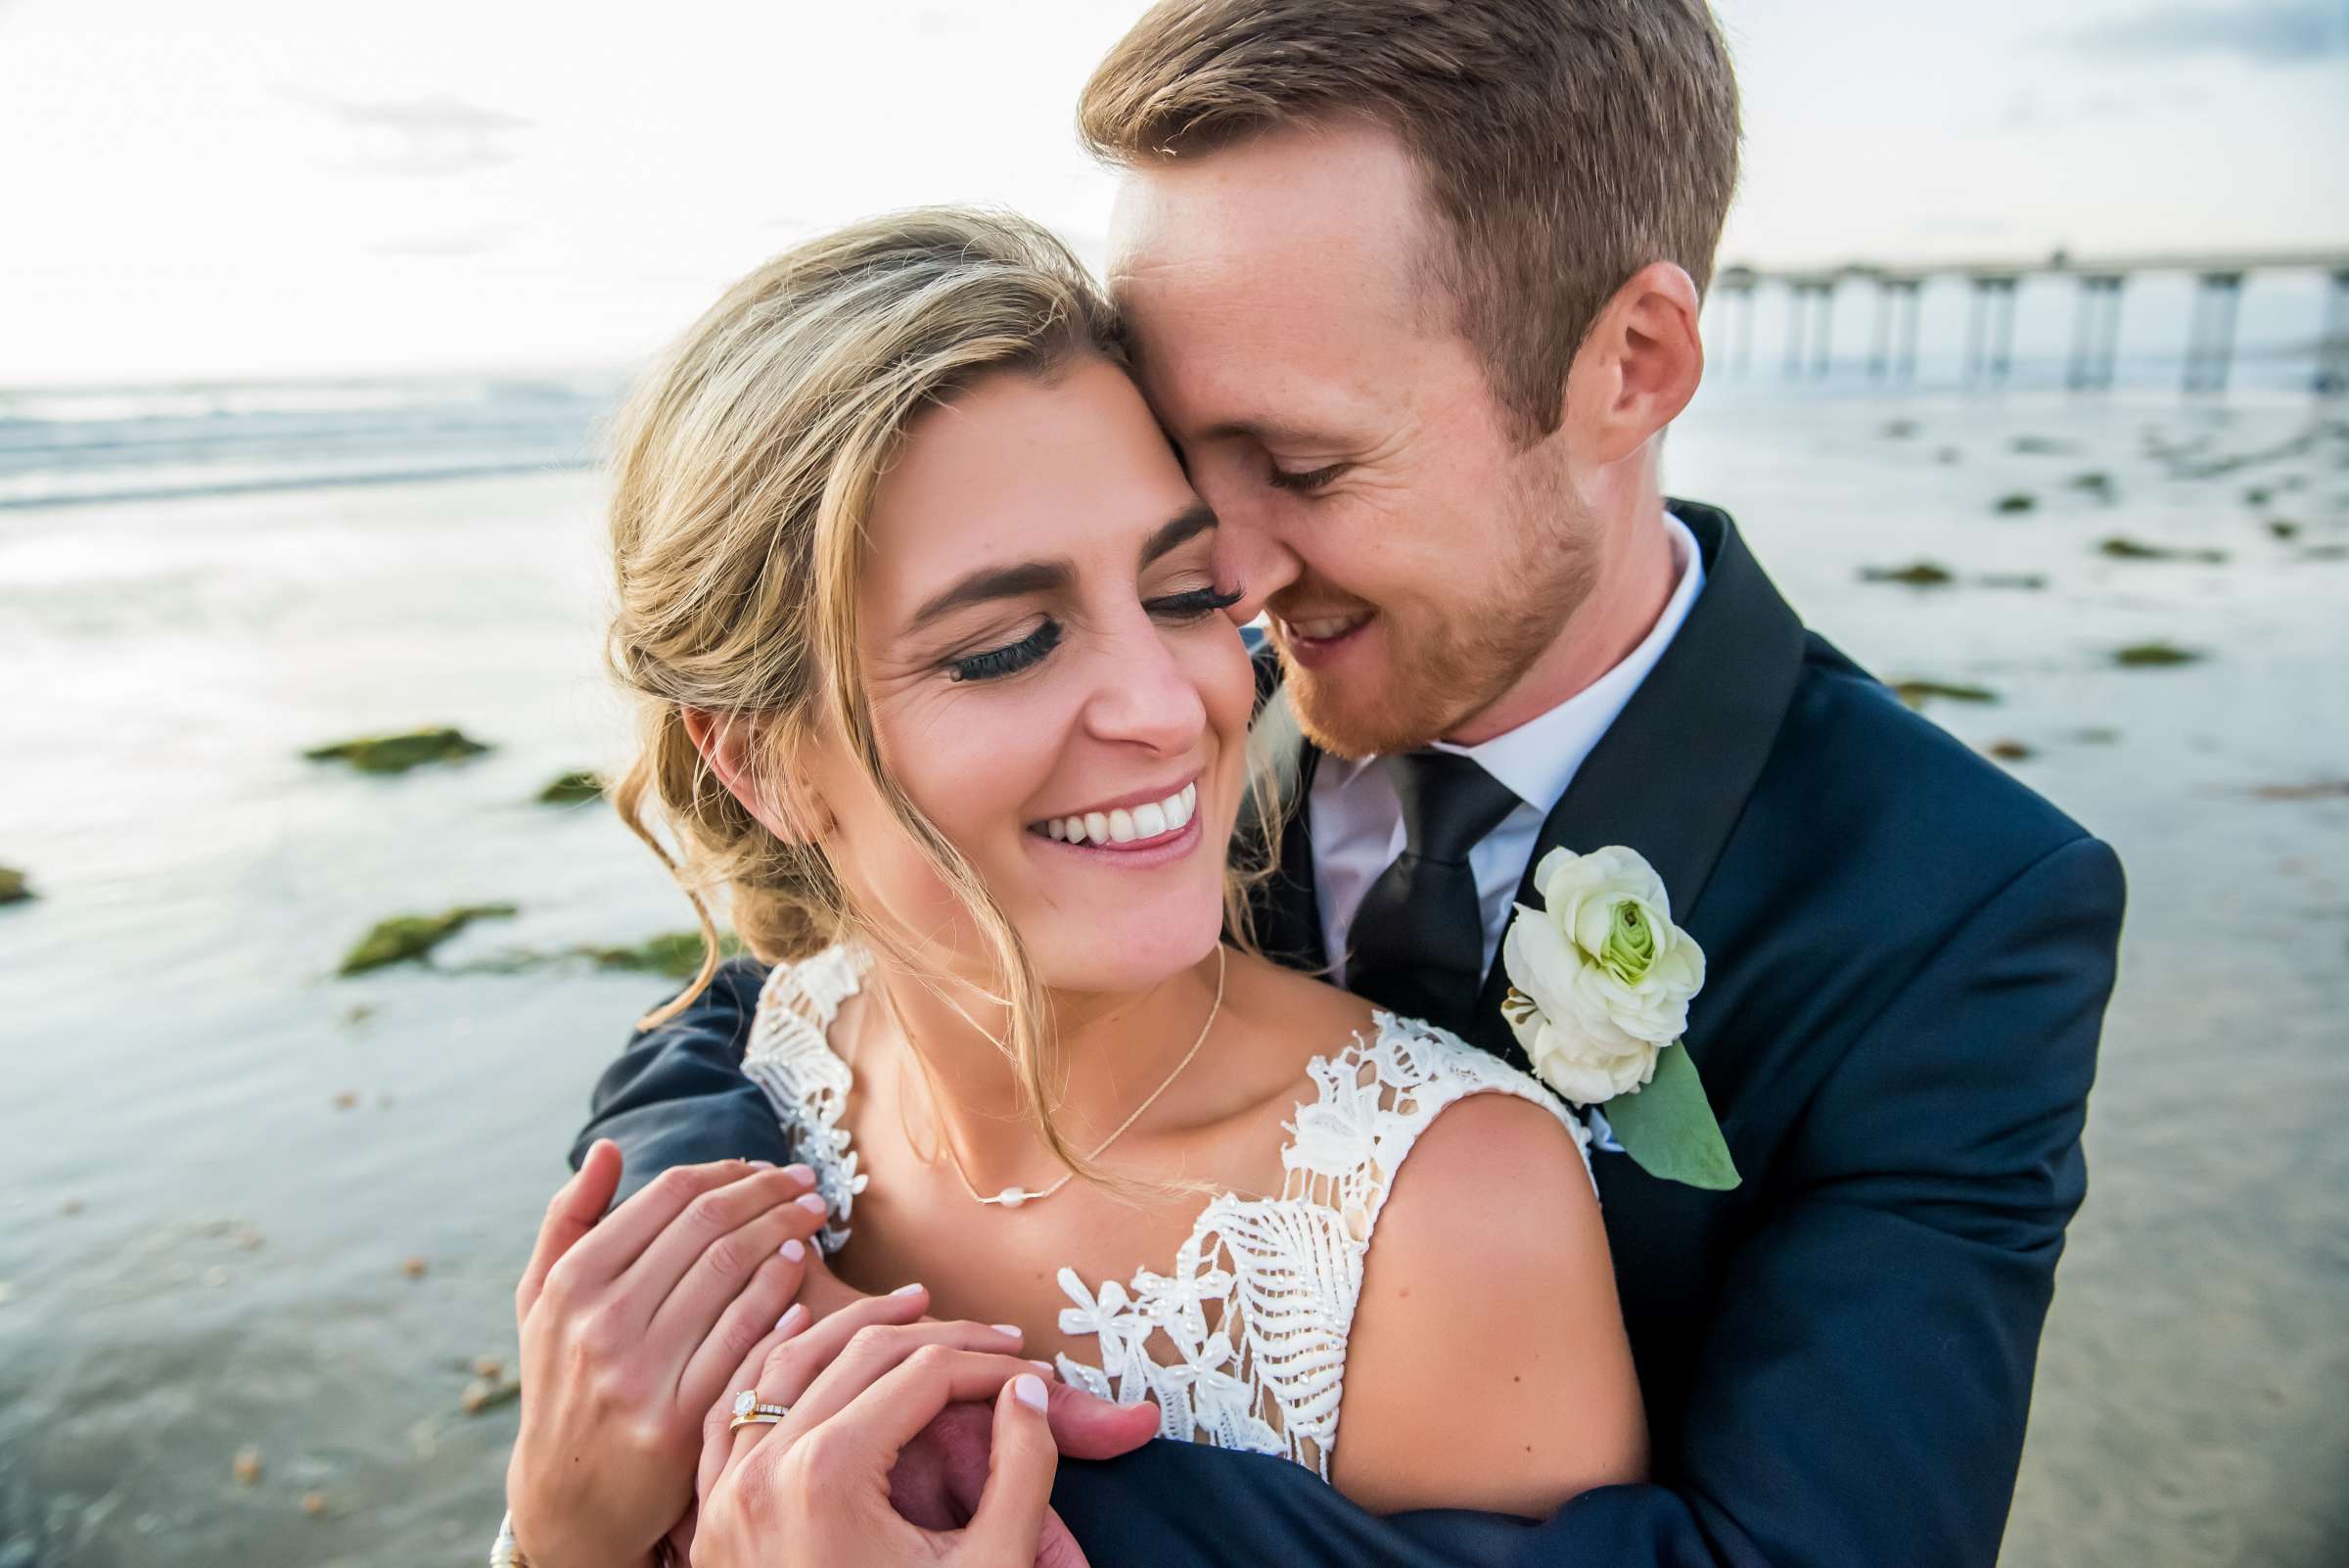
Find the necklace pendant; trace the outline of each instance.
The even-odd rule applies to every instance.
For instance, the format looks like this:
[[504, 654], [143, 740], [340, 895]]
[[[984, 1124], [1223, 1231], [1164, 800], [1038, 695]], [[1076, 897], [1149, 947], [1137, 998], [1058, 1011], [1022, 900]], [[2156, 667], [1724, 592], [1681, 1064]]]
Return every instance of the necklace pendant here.
[[1030, 1195], [1020, 1186], [1014, 1185], [1005, 1188], [995, 1196], [994, 1201], [997, 1205], [1009, 1209], [1017, 1209], [1027, 1201]]

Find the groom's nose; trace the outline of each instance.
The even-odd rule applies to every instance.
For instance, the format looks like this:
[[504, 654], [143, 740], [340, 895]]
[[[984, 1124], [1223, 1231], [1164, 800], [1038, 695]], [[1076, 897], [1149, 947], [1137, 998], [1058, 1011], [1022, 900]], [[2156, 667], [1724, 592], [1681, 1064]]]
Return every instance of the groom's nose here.
[[1245, 481], [1201, 489], [1220, 520], [1215, 538], [1215, 572], [1219, 587], [1239, 592], [1241, 597], [1226, 613], [1235, 623], [1245, 625], [1258, 618], [1270, 598], [1301, 576], [1302, 563], [1276, 528], [1278, 496], [1267, 496], [1265, 486], [1257, 486], [1258, 493], [1250, 496]]

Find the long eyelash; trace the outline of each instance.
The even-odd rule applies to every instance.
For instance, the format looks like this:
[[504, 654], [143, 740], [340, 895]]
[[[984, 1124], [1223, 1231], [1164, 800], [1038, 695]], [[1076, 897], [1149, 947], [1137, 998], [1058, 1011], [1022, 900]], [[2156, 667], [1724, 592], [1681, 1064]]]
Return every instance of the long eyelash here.
[[1309, 492], [1329, 484], [1350, 466], [1341, 461], [1316, 470], [1301, 472], [1286, 471], [1274, 465], [1267, 478], [1272, 487], [1299, 492]]
[[1207, 588], [1149, 601], [1146, 607], [1152, 614], [1177, 620], [1195, 620], [1227, 609], [1238, 602], [1244, 596], [1239, 588], [1227, 591]]
[[1061, 630], [1058, 623], [1046, 620], [1026, 637], [1015, 643], [953, 661], [948, 665], [949, 678], [959, 682], [997, 678], [1017, 672], [1034, 665], [1050, 652], [1060, 640]]

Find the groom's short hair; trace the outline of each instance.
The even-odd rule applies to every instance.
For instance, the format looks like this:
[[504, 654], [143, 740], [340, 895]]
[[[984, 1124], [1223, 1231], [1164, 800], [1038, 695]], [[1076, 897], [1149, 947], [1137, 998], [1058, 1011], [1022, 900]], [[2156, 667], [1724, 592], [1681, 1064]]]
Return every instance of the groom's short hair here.
[[1080, 97], [1080, 130], [1093, 154], [1117, 165], [1138, 165], [1209, 152], [1277, 126], [1362, 115], [1394, 132], [1419, 165], [1445, 239], [1437, 266], [1500, 400], [1528, 441], [1556, 429], [1572, 358], [1605, 301], [1644, 264], [1674, 261], [1705, 289], [1737, 171], [1738, 105], [1731, 64], [1705, 0], [1162, 0], [1133, 26], [1098, 67]]

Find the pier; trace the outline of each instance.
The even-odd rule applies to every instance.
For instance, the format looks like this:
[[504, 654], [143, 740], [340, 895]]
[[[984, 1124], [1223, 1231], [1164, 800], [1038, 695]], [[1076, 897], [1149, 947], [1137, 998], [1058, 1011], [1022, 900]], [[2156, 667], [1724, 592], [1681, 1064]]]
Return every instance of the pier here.
[[2148, 274], [2183, 275], [2194, 283], [2184, 359], [2184, 388], [2190, 393], [2221, 393], [2232, 370], [2240, 297], [2245, 278], [2256, 273], [2313, 273], [2326, 280], [2314, 390], [2328, 396], [2349, 393], [2349, 249], [2329, 251], [2191, 252], [2075, 257], [2060, 250], [2039, 260], [1965, 260], [1911, 265], [1858, 262], [1820, 268], [1723, 267], [1712, 289], [1736, 313], [1731, 367], [1750, 370], [1756, 293], [1769, 286], [1783, 290], [1788, 306], [1783, 372], [1789, 377], [1824, 377], [1832, 361], [1833, 306], [1841, 287], [1873, 288], [1874, 310], [1866, 370], [1871, 380], [1913, 383], [1917, 368], [1920, 297], [1927, 283], [1954, 282], [1970, 291], [1963, 362], [1967, 385], [2004, 385], [2012, 373], [2016, 296], [2024, 280], [2041, 277], [2072, 278], [2077, 286], [2074, 325], [2064, 380], [2075, 391], [2107, 388], [2114, 382], [2123, 296], [2131, 280]]

